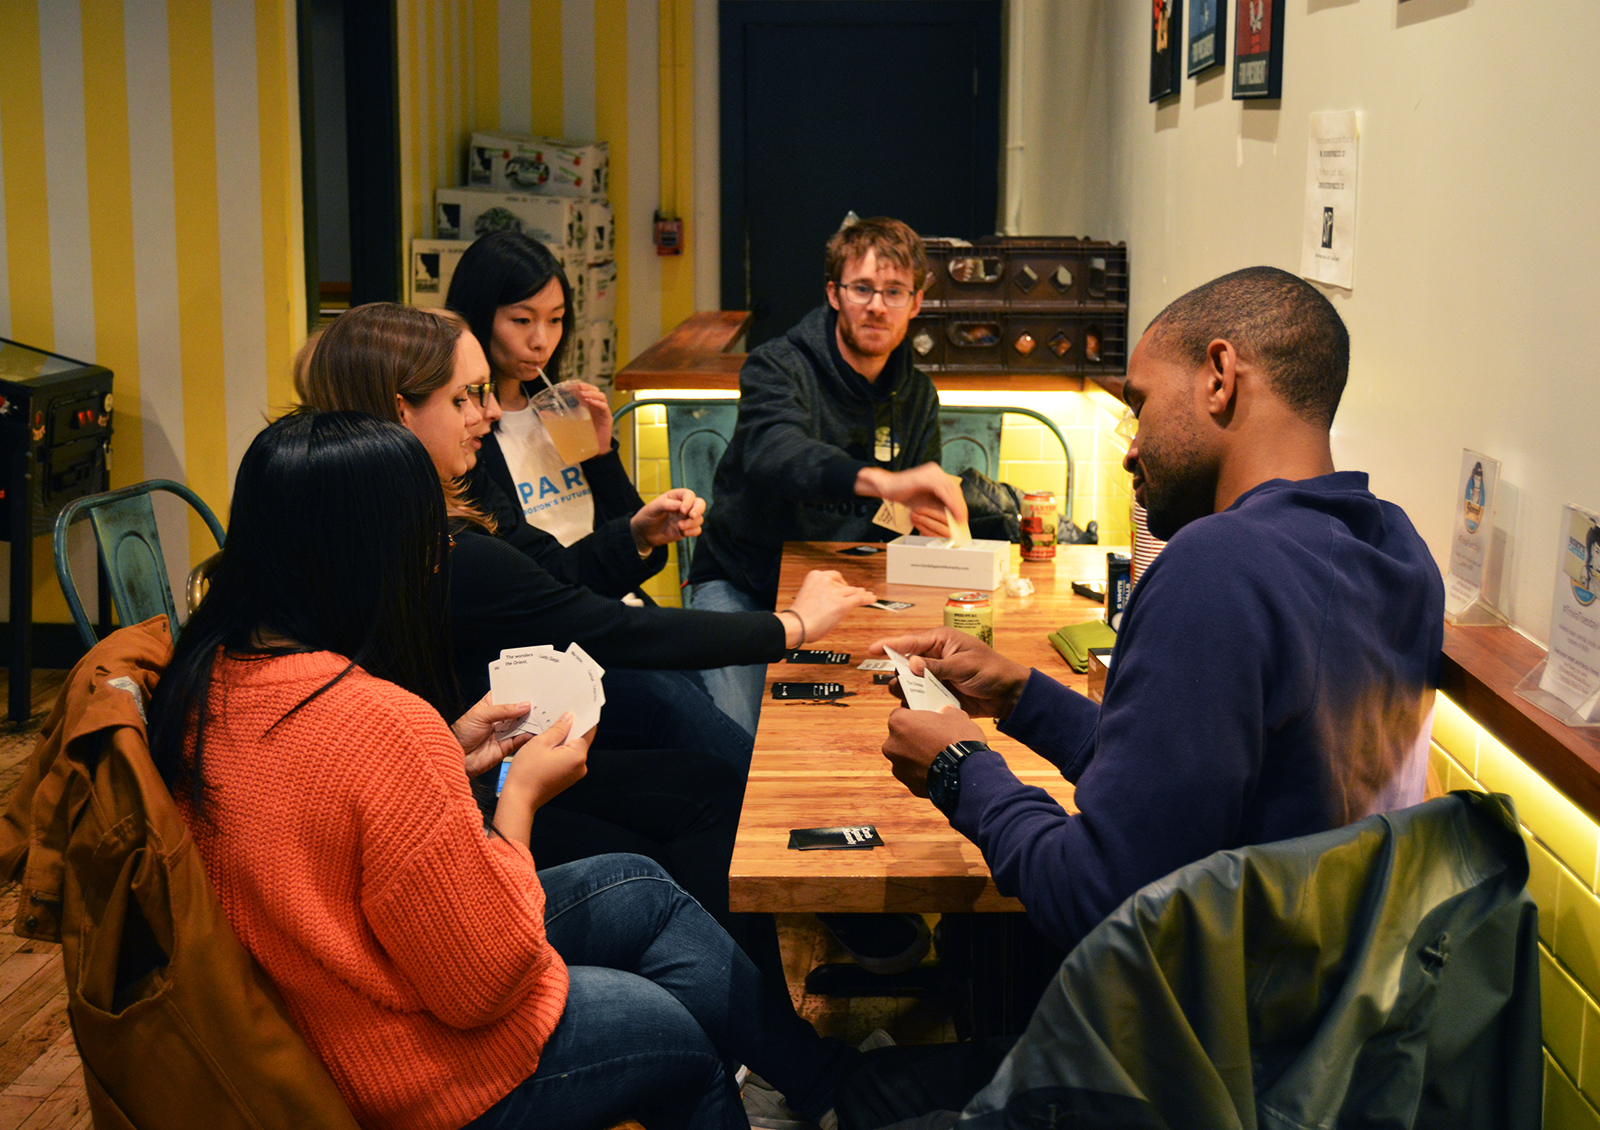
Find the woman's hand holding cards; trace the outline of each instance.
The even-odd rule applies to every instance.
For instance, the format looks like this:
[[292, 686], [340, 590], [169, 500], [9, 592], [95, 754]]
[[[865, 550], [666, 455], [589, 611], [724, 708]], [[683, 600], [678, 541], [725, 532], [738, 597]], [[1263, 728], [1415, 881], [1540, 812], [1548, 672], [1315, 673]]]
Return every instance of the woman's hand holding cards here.
[[[493, 704], [490, 694], [486, 694], [450, 727], [463, 748], [466, 773], [469, 777], [481, 775], [499, 764], [528, 741], [531, 735], [513, 731], [512, 726], [530, 710], [528, 702]], [[507, 731], [502, 737], [499, 731]]]
[[552, 798], [583, 778], [586, 772], [587, 753], [594, 734], [593, 728], [583, 735], [570, 735], [573, 714], [567, 711], [550, 727], [529, 741], [512, 763], [497, 805], [494, 823], [501, 834], [522, 844], [528, 844], [534, 813]]

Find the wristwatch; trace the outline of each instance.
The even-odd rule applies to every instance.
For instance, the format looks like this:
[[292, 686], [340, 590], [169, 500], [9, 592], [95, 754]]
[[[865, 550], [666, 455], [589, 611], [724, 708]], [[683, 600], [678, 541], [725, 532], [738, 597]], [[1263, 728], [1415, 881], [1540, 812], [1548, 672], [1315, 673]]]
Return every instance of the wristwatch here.
[[972, 753], [989, 749], [983, 741], [966, 740], [953, 743], [938, 753], [930, 765], [926, 780], [930, 800], [948, 817], [953, 816], [959, 799], [961, 763]]

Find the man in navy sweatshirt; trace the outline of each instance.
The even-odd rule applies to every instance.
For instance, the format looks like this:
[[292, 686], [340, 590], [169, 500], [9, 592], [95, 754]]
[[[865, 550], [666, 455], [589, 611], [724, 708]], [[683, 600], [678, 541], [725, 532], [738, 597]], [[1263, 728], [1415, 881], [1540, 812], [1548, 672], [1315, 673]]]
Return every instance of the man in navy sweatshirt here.
[[[1422, 800], [1443, 617], [1443, 585], [1433, 558], [1402, 510], [1369, 494], [1365, 473], [1334, 471], [1328, 432], [1348, 373], [1348, 333], [1333, 306], [1314, 288], [1287, 272], [1259, 266], [1224, 276], [1177, 299], [1151, 323], [1130, 359], [1124, 394], [1139, 426], [1124, 461], [1155, 537], [1171, 540], [1131, 593], [1099, 707], [1036, 670], [1031, 672], [962, 634], [943, 629], [881, 642], [915, 656], [953, 690], [963, 710], [893, 712], [883, 749], [897, 777], [918, 795], [928, 795], [983, 852], [1000, 891], [1019, 897], [1038, 930], [1068, 949], [1139, 887], [1218, 850], [1305, 835]], [[1076, 786], [1077, 815], [1069, 815], [1043, 791], [1020, 784], [971, 718], [983, 716], [1055, 763]]]
[[[930, 378], [914, 368], [905, 333], [920, 308], [929, 268], [921, 238], [903, 222], [883, 217], [852, 221], [829, 238], [826, 252], [825, 302], [786, 334], [753, 350], [741, 370], [738, 422], [714, 478], [714, 501], [695, 552], [690, 578], [692, 604], [701, 610], [773, 610], [785, 540], [884, 540], [895, 535], [872, 522], [884, 499], [904, 504], [921, 532], [946, 537], [945, 507], [964, 521], [967, 515], [958, 482], [942, 471], [938, 397]], [[754, 734], [764, 689], [765, 667], [751, 666], [704, 672], [707, 687], [723, 711]]]

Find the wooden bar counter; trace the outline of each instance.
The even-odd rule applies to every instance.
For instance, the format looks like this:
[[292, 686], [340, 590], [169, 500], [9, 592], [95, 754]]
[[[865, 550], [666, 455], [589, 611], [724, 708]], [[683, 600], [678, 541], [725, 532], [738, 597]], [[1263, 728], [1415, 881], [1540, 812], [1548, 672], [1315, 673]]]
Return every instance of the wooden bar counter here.
[[[968, 912], [1021, 911], [1020, 902], [1000, 895], [977, 848], [955, 830], [928, 800], [911, 795], [893, 776], [880, 748], [887, 733], [887, 716], [900, 702], [858, 667], [873, 640], [942, 625], [946, 589], [885, 584], [885, 553], [860, 558], [836, 552], [850, 543], [791, 543], [785, 548], [778, 607], [785, 607], [807, 570], [831, 568], [883, 598], [913, 602], [913, 607], [900, 613], [867, 608], [854, 611], [815, 648], [850, 653], [849, 665], [772, 664], [730, 877], [730, 906], [733, 911], [869, 911]], [[996, 649], [1081, 691], [1085, 685], [1047, 641], [1048, 633], [1065, 624], [1102, 617], [1104, 606], [1071, 593], [1071, 580], [1104, 580], [1106, 552], [1127, 547], [1062, 545], [1054, 562], [1020, 562], [1018, 547], [1012, 546], [1010, 571], [1032, 581], [1036, 591], [1029, 597], [1008, 597], [1002, 587], [992, 594]], [[991, 719], [978, 722], [1022, 781], [1044, 788], [1071, 810], [1072, 789], [1053, 765], [997, 732]], [[874, 824], [886, 844], [871, 850], [789, 850], [790, 829]], [[832, 703], [771, 700], [770, 685], [779, 681], [843, 683], [853, 695]]]

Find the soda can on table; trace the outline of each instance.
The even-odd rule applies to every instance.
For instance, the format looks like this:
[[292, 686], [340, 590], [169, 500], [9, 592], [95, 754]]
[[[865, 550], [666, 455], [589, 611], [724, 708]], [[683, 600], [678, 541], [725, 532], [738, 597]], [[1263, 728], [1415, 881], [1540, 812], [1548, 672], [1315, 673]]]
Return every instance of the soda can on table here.
[[988, 646], [993, 646], [993, 612], [989, 594], [977, 591], [951, 593], [944, 608], [944, 625], [972, 635]]
[[1054, 491], [1033, 491], [1023, 493], [1020, 509], [1021, 553], [1022, 560], [1035, 561], [1053, 560], [1056, 555], [1056, 546], [1058, 513], [1056, 497]]
[[1106, 612], [1106, 622], [1114, 630], [1119, 630], [1122, 614], [1132, 590], [1131, 559], [1128, 555], [1107, 552]]

